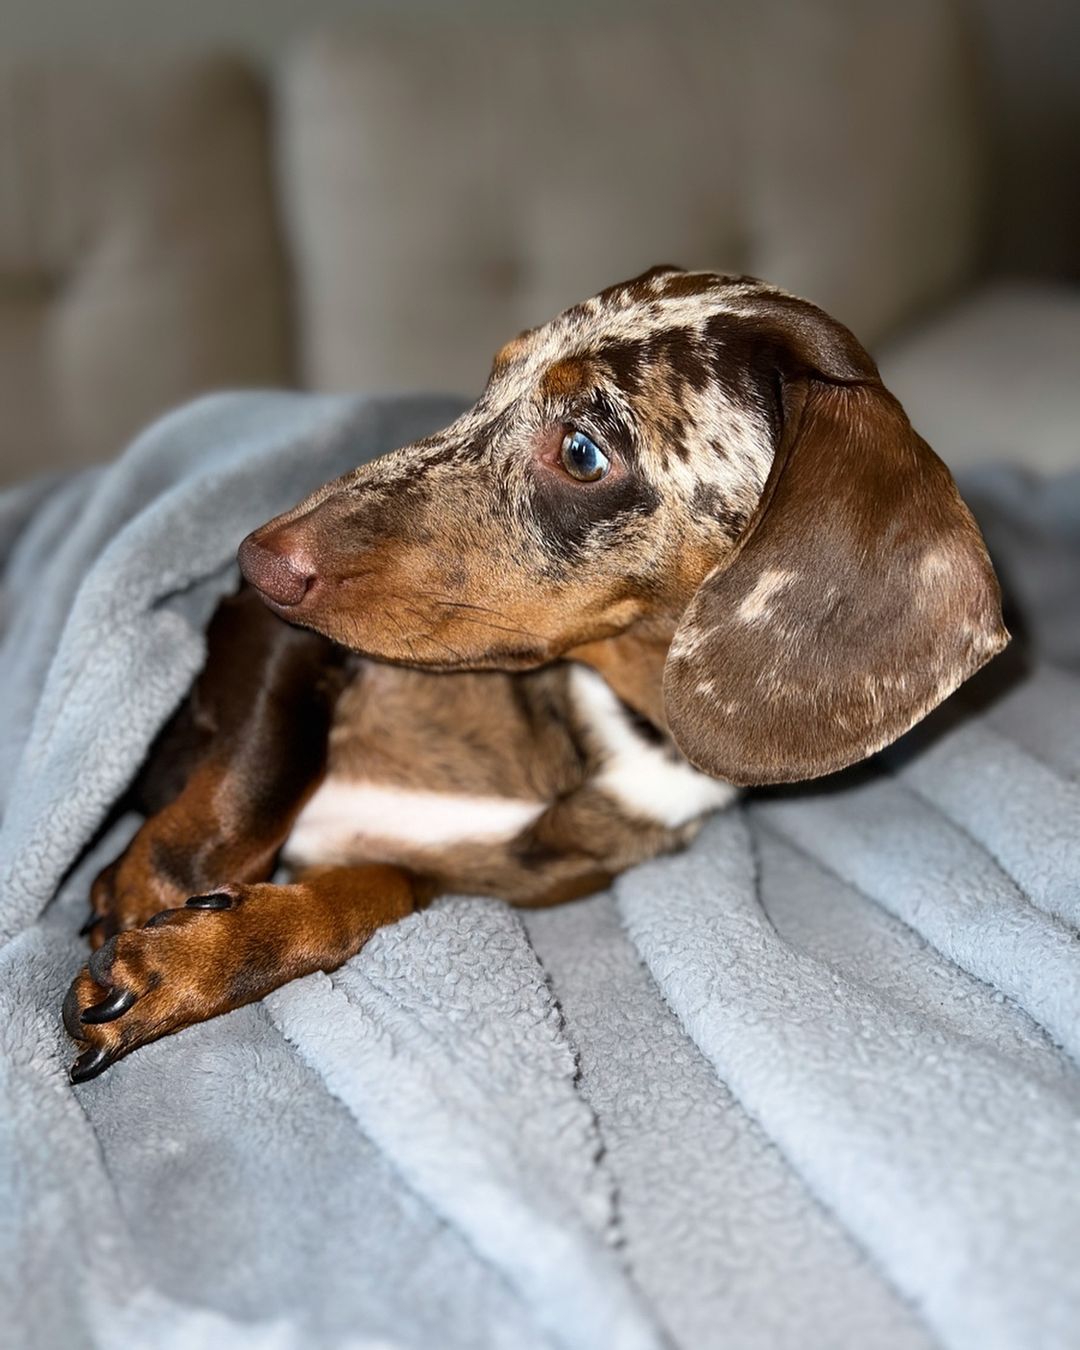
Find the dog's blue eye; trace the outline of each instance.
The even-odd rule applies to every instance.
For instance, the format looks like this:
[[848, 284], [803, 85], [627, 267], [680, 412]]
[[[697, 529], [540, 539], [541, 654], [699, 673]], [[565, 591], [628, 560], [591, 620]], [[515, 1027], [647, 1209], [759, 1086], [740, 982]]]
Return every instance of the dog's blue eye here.
[[610, 467], [610, 461], [591, 438], [581, 431], [572, 431], [565, 436], [562, 442], [560, 458], [562, 465], [571, 476], [581, 481], [596, 481], [605, 476]]

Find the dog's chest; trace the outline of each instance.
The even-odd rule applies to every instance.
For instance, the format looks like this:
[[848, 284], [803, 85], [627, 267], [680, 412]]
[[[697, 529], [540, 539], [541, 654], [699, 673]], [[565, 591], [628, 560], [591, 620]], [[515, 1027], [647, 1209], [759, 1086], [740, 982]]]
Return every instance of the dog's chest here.
[[698, 771], [681, 755], [670, 740], [651, 729], [626, 708], [599, 674], [584, 666], [575, 664], [568, 669], [568, 683], [575, 710], [591, 747], [590, 785], [614, 800], [629, 817], [676, 830], [710, 812], [729, 805], [737, 790]]
[[511, 839], [542, 813], [545, 803], [507, 797], [444, 793], [402, 788], [395, 785], [330, 777], [321, 785], [296, 822], [285, 851], [286, 862], [303, 865], [355, 863], [361, 861], [394, 861], [407, 865], [463, 844], [490, 845]]
[[485, 850], [509, 844], [553, 803], [586, 786], [603, 794], [628, 818], [675, 830], [730, 801], [734, 790], [694, 770], [665, 740], [640, 725], [597, 674], [579, 665], [525, 675], [437, 675], [384, 667], [371, 668], [345, 693], [332, 736], [327, 776], [300, 814], [283, 853], [291, 866], [346, 865], [367, 861], [393, 862], [422, 871], [448, 852], [472, 845]]

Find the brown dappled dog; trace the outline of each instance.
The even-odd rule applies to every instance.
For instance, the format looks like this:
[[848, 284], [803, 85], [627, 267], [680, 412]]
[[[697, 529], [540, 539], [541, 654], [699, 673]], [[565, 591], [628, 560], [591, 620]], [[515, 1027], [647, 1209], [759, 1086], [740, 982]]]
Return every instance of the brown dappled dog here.
[[[186, 703], [161, 737], [138, 786], [147, 819], [127, 850], [92, 886], [91, 957], [65, 1000], [64, 1022], [83, 1049], [71, 1073], [80, 1082], [145, 1042], [261, 997], [291, 978], [341, 965], [374, 933], [442, 891], [485, 893], [530, 906], [586, 895], [635, 862], [682, 845], [738, 785], [786, 782], [829, 773], [873, 753], [909, 728], [1005, 644], [997, 585], [979, 533], [944, 466], [917, 435], [852, 333], [810, 304], [752, 279], [659, 268], [574, 307], [502, 348], [478, 403], [448, 428], [330, 483], [244, 540], [238, 557], [249, 586], [221, 605], [209, 629], [207, 664]], [[289, 885], [268, 882], [280, 858], [292, 869]]]

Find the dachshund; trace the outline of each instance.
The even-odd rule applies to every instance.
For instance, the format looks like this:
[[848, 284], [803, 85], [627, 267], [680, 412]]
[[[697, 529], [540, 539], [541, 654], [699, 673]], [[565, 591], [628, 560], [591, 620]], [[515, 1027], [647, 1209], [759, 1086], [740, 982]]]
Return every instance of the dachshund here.
[[792, 782], [829, 774], [873, 754], [907, 730], [1006, 644], [998, 586], [980, 534], [944, 465], [917, 434], [853, 334], [814, 305], [752, 278], [660, 267], [606, 290], [503, 346], [477, 403], [447, 428], [336, 479], [243, 540], [238, 559], [246, 585], [221, 604], [208, 629], [206, 668], [154, 747], [137, 786], [146, 823], [91, 888], [90, 957], [65, 998], [64, 1023], [81, 1049], [70, 1076], [81, 1083], [144, 1043], [252, 1001], [304, 973], [334, 970], [377, 931], [447, 892], [491, 895], [532, 907], [593, 893], [634, 863], [687, 845], [708, 813], [731, 802], [739, 787]]

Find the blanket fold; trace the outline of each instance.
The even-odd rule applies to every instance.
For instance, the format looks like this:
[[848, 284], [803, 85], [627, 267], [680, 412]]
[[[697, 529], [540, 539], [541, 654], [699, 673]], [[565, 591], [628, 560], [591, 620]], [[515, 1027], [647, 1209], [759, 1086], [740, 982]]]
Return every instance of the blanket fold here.
[[1030, 647], [1024, 677], [881, 757], [871, 770], [752, 799], [709, 822], [691, 849], [626, 873], [607, 894], [557, 909], [519, 915], [494, 902], [452, 897], [382, 933], [341, 971], [292, 983], [265, 1001], [147, 1047], [80, 1089], [71, 1089], [58, 1003], [85, 953], [76, 935], [93, 874], [138, 824], [123, 818], [92, 842], [202, 662], [204, 623], [237, 576], [231, 558], [241, 536], [324, 480], [445, 423], [461, 406], [448, 399], [371, 399], [247, 393], [203, 400], [150, 428], [115, 465], [0, 496], [0, 1299], [6, 1335], [19, 1347], [379, 1347], [814, 1350], [1071, 1350], [1080, 1320], [1080, 849], [1076, 827], [1080, 787], [1080, 474], [1048, 484], [1003, 467], [967, 483]]

